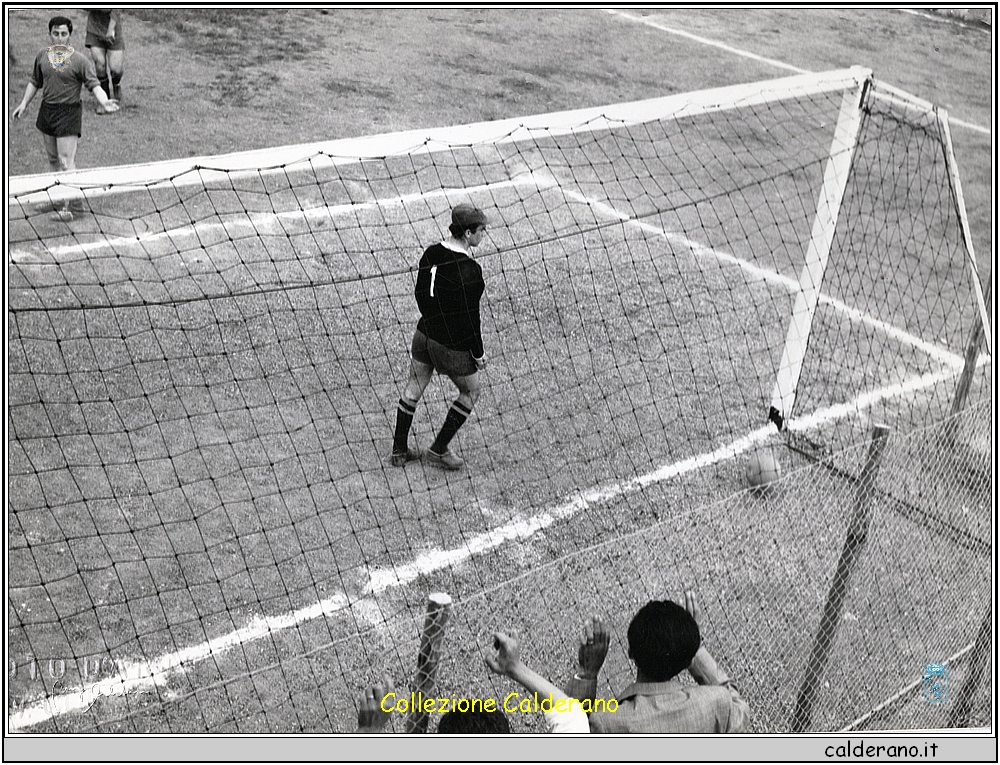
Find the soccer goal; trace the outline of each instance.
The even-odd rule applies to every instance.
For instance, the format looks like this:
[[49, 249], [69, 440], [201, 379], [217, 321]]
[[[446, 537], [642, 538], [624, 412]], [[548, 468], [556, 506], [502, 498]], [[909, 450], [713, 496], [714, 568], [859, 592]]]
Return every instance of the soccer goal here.
[[[744, 455], [761, 446], [777, 449], [786, 471], [820, 462], [843, 478], [874, 423], [921, 434], [970, 408], [992, 417], [990, 300], [981, 285], [945, 113], [854, 68], [577, 111], [206, 158], [10, 179], [8, 200], [9, 656], [18, 703], [10, 725], [19, 730], [322, 731], [350, 729], [348, 702], [381, 661], [403, 676], [417, 651], [426, 592], [448, 592], [455, 601], [452, 629], [465, 629], [471, 645], [499, 616], [487, 593], [509, 593], [532, 570], [568, 578], [521, 616], [545, 621], [555, 641], [558, 618], [613, 600], [623, 617], [638, 599], [664, 587], [650, 571], [630, 575], [613, 548], [600, 558], [600, 587], [561, 567], [581, 552], [683, 518], [694, 539], [679, 567], [708, 587], [740, 543], [756, 551], [754, 519], [776, 508], [740, 503], [746, 528], [723, 553], [697, 532], [699, 508], [712, 508], [745, 490]], [[422, 249], [446, 235], [449, 209], [462, 201], [484, 208], [492, 221], [477, 256], [486, 278], [482, 325], [490, 364], [476, 411], [453, 444], [468, 468], [452, 475], [419, 462], [395, 469], [389, 462], [392, 428], [416, 318], [414, 270]], [[415, 416], [413, 436], [426, 447], [454, 389], [433, 381]], [[792, 544], [779, 566], [792, 579], [820, 532]], [[772, 624], [753, 643], [795, 649], [798, 639]], [[52, 213], [68, 198], [83, 200], [85, 212], [68, 221]], [[29, 662], [64, 667], [57, 679], [25, 674]], [[760, 729], [783, 730], [785, 708], [769, 710]], [[752, 663], [733, 632], [729, 667]], [[973, 458], [992, 452], [962, 429]], [[749, 694], [767, 696], [762, 670]]]

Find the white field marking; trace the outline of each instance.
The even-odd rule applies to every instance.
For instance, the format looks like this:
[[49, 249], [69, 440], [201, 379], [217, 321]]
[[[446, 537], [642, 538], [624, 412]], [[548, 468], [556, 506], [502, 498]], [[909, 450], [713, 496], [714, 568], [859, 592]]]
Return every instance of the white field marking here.
[[245, 626], [225, 635], [182, 650], [167, 654], [152, 662], [142, 662], [124, 665], [124, 671], [117, 675], [78, 689], [71, 690], [25, 707], [8, 717], [11, 732], [31, 727], [46, 721], [57, 715], [84, 712], [101, 696], [122, 696], [166, 683], [170, 673], [182, 668], [185, 663], [193, 663], [225, 652], [235, 647], [270, 635], [320, 617], [338, 613], [350, 604], [346, 594], [337, 593], [332, 596], [310, 606], [280, 616], [255, 618]]
[[[527, 540], [536, 533], [591, 507], [621, 498], [646, 487], [732, 459], [773, 437], [777, 430], [771, 423], [712, 451], [662, 466], [650, 472], [628, 480], [592, 488], [569, 496], [559, 504], [531, 517], [516, 516], [505, 524], [471, 538], [464, 547], [426, 552], [407, 565], [372, 572], [367, 592], [376, 594], [392, 587], [406, 586], [420, 577], [463, 563], [477, 554], [494, 550], [508, 541]], [[811, 415], [790, 420], [787, 424], [788, 431], [805, 432], [825, 427], [827, 423], [847, 417], [858, 416], [865, 410], [885, 400], [914, 393], [956, 377], [956, 370], [948, 369], [928, 374], [863, 394], [853, 401], [821, 409]], [[983, 358], [979, 365], [989, 363], [989, 359]]]
[[[473, 537], [462, 548], [429, 551], [404, 566], [372, 571], [365, 592], [373, 597], [393, 588], [407, 586], [421, 576], [461, 564], [478, 554], [494, 551], [510, 541], [525, 540], [561, 520], [566, 520], [593, 506], [615, 500], [649, 486], [734, 458], [774, 436], [776, 429], [771, 423], [713, 451], [668, 464], [632, 479], [593, 488], [570, 495], [559, 504], [530, 517], [517, 516], [503, 525]], [[344, 593], [337, 593], [320, 602], [281, 616], [256, 618], [247, 625], [226, 635], [161, 657], [155, 661], [126, 665], [123, 672], [85, 689], [77, 689], [28, 705], [9, 715], [9, 731], [15, 732], [40, 724], [60, 715], [85, 712], [99, 696], [121, 695], [166, 684], [171, 673], [182, 670], [183, 666], [221, 654], [233, 648], [324, 616], [335, 615], [369, 600], [353, 601]], [[829, 422], [861, 414], [865, 410], [884, 400], [917, 392], [955, 377], [957, 373], [951, 369], [929, 374], [863, 394], [852, 402], [832, 406], [790, 421], [787, 426], [790, 431], [803, 432], [824, 427]], [[376, 603], [374, 608], [362, 607], [358, 612], [380, 613]], [[989, 359], [981, 359], [980, 365], [989, 363]]]
[[733, 47], [726, 44], [667, 26], [647, 17], [640, 17], [615, 9], [604, 9], [608, 13], [635, 22], [681, 37], [740, 56], [781, 69], [801, 74], [810, 73], [808, 70], [777, 60], [757, 55], [748, 51]]
[[898, 11], [919, 17], [939, 23], [952, 25], [980, 31], [986, 34], [991, 34], [991, 29], [983, 27], [960, 17], [948, 15], [940, 16], [913, 9], [897, 8]]
[[[664, 238], [670, 243], [680, 245], [697, 255], [707, 257], [736, 266], [754, 278], [782, 286], [793, 294], [801, 289], [798, 281], [774, 271], [764, 269], [748, 261], [693, 241], [681, 234], [666, 231], [645, 221], [634, 219], [604, 202], [593, 200], [572, 190], [560, 189], [562, 194], [643, 231]], [[932, 358], [955, 369], [961, 369], [965, 362], [962, 356], [924, 340], [888, 323], [877, 319], [830, 296], [821, 294], [820, 302], [847, 316], [851, 320], [869, 326], [902, 343], [919, 349]]]
[[[281, 235], [285, 232], [279, 228], [267, 231], [268, 226], [279, 226], [283, 220], [325, 220], [330, 218], [388, 206], [405, 205], [411, 202], [442, 197], [446, 198], [519, 186], [542, 187], [531, 172], [505, 181], [460, 189], [443, 189], [363, 202], [285, 211], [273, 213], [248, 213], [247, 216], [224, 221], [204, 223], [200, 222], [159, 232], [134, 236], [123, 236], [45, 248], [55, 259], [74, 254], [88, 254], [102, 250], [150, 244], [165, 239], [177, 242], [194, 239], [222, 230], [230, 237], [251, 233]], [[12, 261], [25, 265], [39, 265], [38, 254], [25, 250], [11, 250], [10, 257]]]
[[[636, 16], [616, 9], [604, 9], [607, 13], [681, 37], [709, 46], [714, 47], [739, 56], [776, 67], [776, 68], [802, 74], [810, 73], [811, 71], [777, 60], [765, 57], [713, 40], [667, 26], [649, 18]], [[976, 124], [967, 122], [950, 116], [948, 121], [957, 126], [987, 135], [991, 134], [990, 129]]]

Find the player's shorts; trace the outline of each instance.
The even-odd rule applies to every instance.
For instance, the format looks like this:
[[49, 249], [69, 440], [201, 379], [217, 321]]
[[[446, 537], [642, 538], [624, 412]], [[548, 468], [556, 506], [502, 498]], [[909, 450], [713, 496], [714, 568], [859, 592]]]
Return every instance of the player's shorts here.
[[475, 374], [478, 370], [471, 352], [451, 349], [429, 338], [423, 332], [416, 330], [411, 345], [411, 355], [414, 360], [431, 366], [442, 375], [463, 377]]
[[120, 23], [113, 42], [106, 37], [98, 35], [90, 31], [86, 32], [85, 47], [90, 48], [96, 47], [107, 50], [125, 50], [124, 41], [120, 32]]
[[39, 109], [36, 125], [37, 129], [43, 133], [57, 138], [72, 136], [80, 137], [82, 125], [82, 103], [47, 103], [43, 101]]

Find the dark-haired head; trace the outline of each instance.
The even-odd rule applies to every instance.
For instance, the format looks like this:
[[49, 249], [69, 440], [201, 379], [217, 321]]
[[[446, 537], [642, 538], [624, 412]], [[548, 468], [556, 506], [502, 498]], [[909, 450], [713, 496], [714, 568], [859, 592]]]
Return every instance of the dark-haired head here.
[[463, 203], [456, 206], [452, 211], [451, 222], [449, 226], [449, 230], [454, 237], [460, 239], [464, 236], [466, 231], [478, 231], [478, 229], [488, 224], [488, 219], [484, 212], [470, 204]]
[[66, 26], [71, 35], [73, 31], [73, 24], [71, 19], [61, 16], [55, 16], [50, 19], [48, 23], [48, 29], [50, 34], [54, 28], [60, 26]]
[[644, 680], [648, 682], [662, 682], [671, 679], [689, 666], [700, 646], [700, 633], [697, 623], [684, 607], [668, 600], [664, 601], [650, 601], [635, 615], [628, 629], [629, 655], [636, 665]]
[[461, 712], [453, 711], [443, 714], [439, 720], [437, 732], [444, 734], [510, 734], [509, 721], [501, 710], [497, 709], [492, 712], [480, 711], [473, 711]]

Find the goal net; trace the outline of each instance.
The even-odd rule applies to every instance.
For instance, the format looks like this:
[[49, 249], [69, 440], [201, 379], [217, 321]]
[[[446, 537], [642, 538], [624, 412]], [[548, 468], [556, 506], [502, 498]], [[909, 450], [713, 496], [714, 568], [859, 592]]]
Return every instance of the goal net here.
[[[927, 469], [884, 484], [892, 542], [914, 554], [924, 542], [898, 524], [915, 522], [944, 559], [954, 543], [974, 553], [943, 567], [918, 597], [900, 572], [873, 597], [892, 601], [891, 617], [873, 624], [873, 644], [890, 640], [913, 599], [961, 587], [964, 611], [941, 640], [913, 647], [913, 662], [945, 660], [975, 638], [988, 594], [992, 334], [944, 114], [853, 69], [566, 113], [193, 160], [10, 179], [8, 202], [8, 591], [9, 727], [22, 731], [353, 731], [357, 691], [388, 674], [404, 693], [417, 654], [427, 592], [448, 592], [454, 604], [437, 686], [454, 695], [505, 695], [481, 663], [493, 632], [518, 623], [538, 637], [531, 663], [558, 683], [571, 670], [575, 621], [596, 610], [614, 626], [607, 694], [625, 685], [624, 630], [638, 605], [692, 585], [703, 595], [706, 641], [751, 702], [756, 731], [785, 731], [854, 498], [853, 489], [873, 423], [887, 423], [901, 447], [937, 456], [942, 432], [962, 470]], [[415, 266], [423, 249], [446, 236], [451, 207], [471, 201], [491, 218], [477, 256], [486, 280], [482, 323], [489, 364], [475, 412], [452, 443], [467, 468], [451, 474], [421, 462], [390, 466], [391, 435], [416, 319]], [[814, 724], [826, 730], [849, 724], [906, 684], [906, 668], [861, 698], [832, 697]], [[455, 395], [449, 381], [435, 378], [418, 408], [411, 437], [426, 448]], [[761, 447], [774, 450], [786, 472], [778, 493], [746, 494], [745, 459]], [[901, 572], [907, 559], [874, 557]]]

